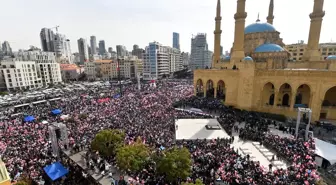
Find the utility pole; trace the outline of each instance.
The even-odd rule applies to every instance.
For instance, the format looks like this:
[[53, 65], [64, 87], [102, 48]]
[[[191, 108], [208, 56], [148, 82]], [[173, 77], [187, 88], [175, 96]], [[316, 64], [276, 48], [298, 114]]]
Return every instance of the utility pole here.
[[120, 60], [118, 57], [117, 61], [117, 65], [118, 77], [119, 89], [120, 93], [119, 91], [120, 94], [120, 97], [122, 97], [122, 85], [121, 81], [120, 66]]

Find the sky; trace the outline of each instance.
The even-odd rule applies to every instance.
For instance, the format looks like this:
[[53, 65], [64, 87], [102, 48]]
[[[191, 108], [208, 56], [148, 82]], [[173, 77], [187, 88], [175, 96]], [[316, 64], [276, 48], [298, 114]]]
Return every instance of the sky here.
[[[115, 45], [125, 45], [128, 50], [132, 50], [132, 45], [137, 44], [143, 48], [150, 42], [156, 41], [164, 45], [172, 46], [172, 32], [179, 32], [181, 51], [190, 52], [191, 40], [192, 35], [199, 33], [206, 33], [209, 49], [213, 51], [215, 20], [217, 0], [1, 0], [1, 16], [0, 43], [7, 39], [14, 50], [23, 49], [28, 49], [30, 45], [41, 47], [39, 34], [42, 27], [51, 28], [59, 25], [59, 33], [65, 34], [71, 42], [72, 52], [78, 52], [77, 39], [86, 38], [89, 44], [90, 35], [96, 35], [97, 41], [105, 39], [106, 47], [111, 47], [115, 50]], [[286, 44], [297, 43], [299, 39], [307, 42], [310, 23], [309, 15], [313, 9], [313, 0], [274, 0], [275, 5], [274, 16], [274, 25]], [[236, 0], [221, 0], [222, 14], [222, 31], [221, 44], [226, 51], [231, 49], [234, 38], [234, 14], [236, 10]], [[335, 26], [336, 12], [334, 8], [336, 4], [336, 0], [325, 0], [324, 5], [325, 15], [322, 27], [320, 42], [327, 42], [336, 41], [336, 30]], [[268, 12], [269, 0], [246, 0], [246, 11], [248, 15], [245, 26], [255, 22], [259, 12], [261, 22], [265, 22]]]

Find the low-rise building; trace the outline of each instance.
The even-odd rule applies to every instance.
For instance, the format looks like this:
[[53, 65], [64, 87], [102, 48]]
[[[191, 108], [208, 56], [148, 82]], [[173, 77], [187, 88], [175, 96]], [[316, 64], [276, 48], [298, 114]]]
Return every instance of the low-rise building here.
[[60, 64], [62, 79], [65, 82], [71, 81], [75, 81], [78, 80], [79, 75], [85, 70], [81, 68], [74, 64]]
[[[298, 42], [300, 43], [287, 45], [285, 46], [286, 50], [290, 53], [290, 60], [295, 61], [302, 61], [303, 57], [303, 55], [307, 47], [307, 43], [306, 45], [303, 41]], [[319, 52], [321, 52], [321, 59], [325, 60], [328, 56], [332, 55], [336, 55], [336, 43], [320, 43], [319, 46]]]

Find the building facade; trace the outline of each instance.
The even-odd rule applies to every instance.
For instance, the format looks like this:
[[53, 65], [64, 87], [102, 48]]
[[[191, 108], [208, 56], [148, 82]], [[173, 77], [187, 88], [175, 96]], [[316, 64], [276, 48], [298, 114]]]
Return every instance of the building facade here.
[[190, 56], [188, 52], [182, 52], [181, 55], [182, 64], [184, 68], [189, 68], [190, 60]]
[[[290, 54], [290, 60], [293, 61], [302, 61], [303, 59], [303, 55], [307, 47], [307, 43], [306, 45], [302, 40], [300, 43], [287, 45], [286, 44], [285, 48]], [[319, 46], [319, 51], [321, 54], [321, 60], [325, 60], [328, 56], [332, 55], [336, 55], [336, 43], [320, 43]]]
[[95, 55], [98, 54], [97, 51], [97, 43], [96, 36], [91, 36], [90, 39], [90, 43], [91, 55]]
[[117, 55], [118, 59], [119, 57], [123, 57], [127, 56], [127, 52], [126, 47], [121, 45], [117, 45], [116, 47]]
[[183, 68], [181, 57], [181, 53], [179, 49], [175, 48], [172, 48], [169, 47], [167, 48], [168, 50], [169, 69], [169, 73], [174, 73], [174, 72], [182, 70]]
[[65, 37], [67, 36], [60, 34], [56, 34], [54, 37], [54, 42], [53, 40], [54, 46], [54, 48], [57, 60], [60, 63], [72, 63], [73, 60], [71, 51], [70, 40]]
[[173, 32], [173, 46], [172, 47], [177, 49], [180, 50], [180, 38], [179, 33]]
[[51, 29], [47, 28], [42, 28], [40, 34], [41, 43], [42, 51], [49, 52], [53, 52], [55, 51], [54, 46], [54, 39], [55, 35], [53, 31]]
[[159, 43], [157, 42], [153, 42], [148, 44], [150, 45], [146, 47], [144, 57], [143, 78], [145, 80], [149, 80], [163, 78], [161, 77], [169, 75], [170, 70], [170, 66], [169, 51], [168, 53], [169, 47], [165, 46], [163, 46]]
[[[324, 16], [323, 5], [323, 0], [315, 0], [314, 3], [313, 13], [309, 16], [312, 20], [309, 35], [308, 43], [302, 55], [302, 61], [291, 62], [289, 59], [290, 53], [284, 48], [280, 34], [273, 25], [273, 0], [271, 0], [267, 19], [267, 23], [261, 23], [259, 19], [257, 22], [245, 27], [245, 21], [247, 14], [245, 11], [245, 4], [246, 0], [238, 0], [237, 5], [237, 11], [234, 17], [235, 21], [234, 43], [229, 56], [222, 60], [212, 60], [212, 69], [199, 69], [194, 71], [194, 81], [195, 95], [218, 98], [222, 100], [226, 105], [242, 109], [275, 114], [280, 114], [294, 118], [297, 116], [297, 107], [304, 107], [312, 109], [312, 121], [323, 120], [336, 120], [336, 55], [330, 55], [324, 60], [321, 55], [319, 43], [322, 21]], [[220, 15], [220, 4], [218, 0], [216, 20], [219, 20], [218, 15]], [[214, 56], [219, 54], [220, 49], [215, 49]], [[215, 34], [220, 32], [220, 28], [216, 27]], [[218, 42], [218, 38], [214, 41]]]
[[2, 44], [2, 54], [5, 56], [9, 56], [13, 54], [12, 51], [12, 50], [8, 41], [4, 41]]
[[144, 56], [145, 50], [141, 48], [140, 49], [138, 45], [134, 45], [133, 47], [132, 54], [133, 56], [137, 56], [139, 60], [140, 59], [143, 59], [143, 54]]
[[[118, 79], [118, 63], [115, 59], [115, 61], [109, 60], [94, 60], [96, 61], [92, 61], [85, 63], [84, 68], [86, 74], [88, 78], [88, 80], [100, 80], [109, 81], [114, 79]], [[132, 59], [118, 59], [119, 61], [120, 77], [123, 79], [129, 79], [136, 78], [137, 70], [137, 61]]]
[[104, 40], [100, 40], [99, 43], [99, 53], [100, 55], [104, 55], [106, 52], [105, 41]]
[[213, 56], [209, 56], [210, 52], [209, 54], [208, 46], [206, 38], [206, 34], [197, 34], [196, 36], [191, 39], [191, 45], [190, 62], [190, 66], [192, 70], [199, 69], [211, 68], [211, 60], [208, 59], [212, 57]]
[[74, 64], [60, 64], [61, 74], [63, 83], [64, 82], [74, 81], [78, 80], [79, 76], [83, 71], [84, 73], [84, 69], [81, 68]]
[[10, 91], [13, 90], [22, 90], [39, 88], [43, 86], [42, 82], [42, 78], [39, 72], [38, 66], [35, 61], [3, 61], [2, 60], [0, 69], [2, 74], [6, 89]]
[[78, 44], [78, 48], [80, 60], [80, 63], [78, 64], [83, 64], [89, 60], [89, 56], [88, 47], [86, 40], [87, 39], [81, 38], [80, 39], [79, 38], [77, 42]]
[[19, 61], [35, 61], [37, 68], [38, 77], [40, 76], [42, 81], [42, 85], [45, 86], [61, 83], [62, 81], [60, 68], [60, 64], [56, 62], [56, 57], [54, 52], [33, 51], [23, 51], [16, 53], [15, 58], [14, 60]]

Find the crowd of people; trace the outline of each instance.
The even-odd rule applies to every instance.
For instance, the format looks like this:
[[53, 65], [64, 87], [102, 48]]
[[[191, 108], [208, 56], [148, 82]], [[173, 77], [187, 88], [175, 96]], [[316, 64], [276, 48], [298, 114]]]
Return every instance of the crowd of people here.
[[[158, 149], [162, 146], [167, 149], [177, 145], [186, 147], [190, 150], [193, 160], [192, 173], [188, 180], [193, 181], [199, 178], [206, 184], [211, 184], [217, 179], [232, 184], [288, 184], [292, 183], [301, 184], [312, 184], [318, 179], [312, 153], [315, 144], [311, 141], [307, 142], [276, 137], [267, 134], [267, 126], [273, 122], [264, 118], [259, 114], [246, 111], [240, 111], [224, 106], [219, 100], [194, 97], [192, 83], [185, 81], [162, 81], [157, 83], [155, 89], [147, 84], [142, 85], [142, 89], [138, 90], [137, 85], [133, 84], [124, 86], [121, 97], [113, 98], [118, 93], [115, 87], [101, 88], [97, 87], [84, 90], [76, 90], [65, 95], [62, 101], [27, 108], [21, 111], [25, 114], [17, 117], [11, 117], [12, 112], [8, 111], [4, 119], [0, 121], [0, 154], [13, 180], [18, 179], [23, 173], [38, 182], [43, 182], [43, 167], [56, 161], [56, 156], [52, 156], [52, 149], [48, 134], [48, 124], [43, 124], [42, 120], [49, 122], [66, 122], [71, 148], [82, 149], [87, 149], [98, 131], [109, 128], [123, 130], [126, 135], [125, 144], [133, 143], [137, 138], [141, 138], [145, 144]], [[282, 157], [292, 165], [287, 169], [279, 169], [272, 171], [267, 170], [257, 162], [253, 161], [248, 156], [242, 157], [230, 145], [233, 139], [199, 140], [181, 140], [175, 141], [175, 119], [192, 118], [213, 118], [213, 116], [176, 110], [175, 107], [183, 108], [188, 106], [208, 110], [216, 115], [219, 122], [229, 135], [231, 135], [235, 124], [244, 122], [246, 126], [240, 130], [241, 138], [247, 140], [262, 141], [265, 145], [279, 153], [286, 152]], [[157, 176], [151, 162], [141, 173], [130, 174], [140, 184], [167, 184], [163, 176]], [[108, 165], [115, 165], [112, 160], [102, 159], [98, 156], [87, 155], [88, 167], [98, 163], [100, 171], [106, 171]], [[77, 167], [70, 167], [74, 172], [67, 184], [77, 184], [76, 175], [80, 179], [86, 176], [85, 172], [79, 174]], [[68, 116], [68, 122], [60, 116], [51, 115], [50, 111], [56, 108], [62, 110], [62, 114]], [[36, 120], [30, 123], [24, 122], [24, 115], [30, 115], [35, 116]]]

